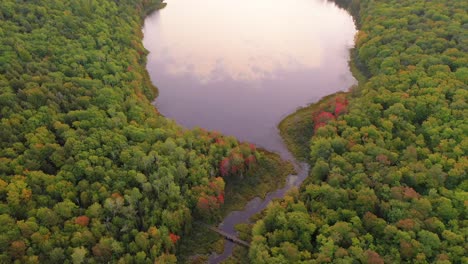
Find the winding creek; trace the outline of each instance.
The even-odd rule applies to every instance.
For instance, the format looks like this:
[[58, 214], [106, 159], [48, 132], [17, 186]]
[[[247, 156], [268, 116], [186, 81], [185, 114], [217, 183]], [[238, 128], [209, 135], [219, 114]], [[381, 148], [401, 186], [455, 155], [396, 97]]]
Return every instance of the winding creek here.
[[[222, 230], [235, 235], [234, 225], [248, 222], [251, 216], [263, 210], [272, 199], [282, 197], [292, 186], [299, 186], [308, 174], [308, 164], [296, 162], [280, 138], [277, 125], [283, 118], [297, 109], [332, 93], [346, 89], [355, 83], [348, 66], [349, 53], [356, 30], [351, 16], [328, 0], [253, 0], [245, 4], [232, 0], [167, 0], [168, 6], [146, 18], [143, 30], [144, 35], [143, 44], [149, 51], [147, 67], [153, 82], [159, 89], [160, 95], [154, 103], [162, 114], [189, 128], [197, 126], [235, 136], [240, 140], [252, 142], [268, 150], [277, 152], [285, 159], [291, 160], [295, 164], [298, 175], [290, 175], [284, 187], [268, 194], [264, 200], [257, 198], [250, 201], [242, 211], [231, 212], [218, 227]], [[230, 256], [234, 247], [233, 243], [226, 241], [224, 253], [220, 255], [212, 254], [209, 263], [218, 263]]]

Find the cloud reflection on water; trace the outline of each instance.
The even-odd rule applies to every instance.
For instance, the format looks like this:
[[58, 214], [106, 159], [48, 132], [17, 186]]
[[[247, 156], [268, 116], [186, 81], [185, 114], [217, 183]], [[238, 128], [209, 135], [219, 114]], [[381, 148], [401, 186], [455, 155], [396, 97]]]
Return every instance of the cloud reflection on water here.
[[[339, 9], [330, 4], [328, 12], [316, 13], [309, 11], [319, 7], [323, 9], [323, 1], [303, 0], [282, 1], [278, 0], [255, 0], [244, 2], [229, 0], [206, 0], [202, 1], [184, 0], [169, 0], [166, 8], [157, 13], [158, 19], [146, 20], [159, 26], [148, 24], [144, 28], [157, 28], [158, 32], [145, 35], [145, 46], [151, 46], [160, 51], [160, 54], [150, 54], [155, 62], [164, 63], [165, 74], [178, 75], [191, 75], [203, 82], [216, 81], [225, 78], [241, 81], [249, 81], [275, 78], [275, 72], [293, 71], [319, 67], [326, 57], [327, 48], [319, 38], [330, 31], [336, 31], [336, 28], [349, 22]], [[320, 26], [311, 26], [311, 23], [320, 22]]]

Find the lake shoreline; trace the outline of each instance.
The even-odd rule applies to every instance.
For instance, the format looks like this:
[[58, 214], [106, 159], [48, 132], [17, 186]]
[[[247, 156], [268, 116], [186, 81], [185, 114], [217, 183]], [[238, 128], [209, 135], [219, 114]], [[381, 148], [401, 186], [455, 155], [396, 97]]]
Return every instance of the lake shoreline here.
[[[309, 171], [309, 164], [303, 163], [304, 159], [299, 159], [291, 149], [291, 145], [280, 132], [278, 123], [284, 123], [284, 113], [290, 112], [291, 106], [285, 111], [284, 106], [281, 110], [275, 109], [276, 112], [280, 112], [279, 120], [275, 119], [274, 125], [268, 129], [268, 135], [263, 130], [263, 138], [270, 137], [274, 134], [275, 138], [259, 142], [255, 141], [255, 137], [245, 138], [246, 134], [238, 135], [235, 131], [223, 132], [223, 134], [233, 134], [237, 138], [257, 144], [269, 150], [265, 153], [275, 164], [267, 177], [261, 176], [256, 179], [264, 181], [242, 186], [242, 182], [231, 182], [226, 178], [226, 203], [222, 211], [223, 220], [218, 227], [223, 231], [236, 236], [239, 226], [247, 229], [252, 216], [261, 213], [273, 199], [282, 198], [291, 188], [299, 188], [308, 175]], [[333, 68], [338, 67], [337, 72], [343, 75], [331, 74], [323, 74], [325, 67], [315, 71], [313, 67], [319, 67], [315, 65], [311, 68], [305, 68], [292, 73], [286, 71], [276, 72], [274, 74], [287, 73], [283, 78], [282, 83], [274, 84], [284, 91], [284, 84], [292, 87], [299, 86], [299, 94], [288, 90], [287, 96], [293, 96], [297, 99], [290, 99], [294, 106], [303, 104], [305, 96], [309, 97], [309, 102], [315, 100], [317, 105], [325, 98], [331, 96], [326, 94], [332, 92], [332, 94], [344, 92], [337, 90], [346, 87], [341, 84], [351, 82], [347, 75], [353, 76], [349, 73], [348, 64], [337, 66], [333, 64]], [[195, 225], [190, 239], [186, 237], [177, 250], [184, 253], [178, 261], [182, 263], [189, 261], [195, 263], [206, 261], [213, 263], [219, 263], [229, 257], [236, 262], [236, 258], [246, 258], [246, 249], [237, 250], [231, 242], [225, 241], [219, 235], [215, 234], [203, 227]], [[177, 89], [177, 84], [173, 83], [170, 78], [164, 77], [164, 71], [155, 68], [148, 63], [147, 69], [154, 86], [170, 88], [170, 90]], [[166, 97], [158, 97], [159, 103], [153, 102], [162, 112], [161, 114], [189, 128], [193, 126], [185, 122], [172, 113], [166, 112], [168, 107], [175, 103], [184, 105], [186, 101], [178, 99], [172, 102]], [[332, 48], [335, 52], [335, 57], [349, 58], [348, 44], [345, 43], [344, 38], [340, 38], [341, 42]], [[154, 57], [148, 56], [150, 62], [155, 60], [154, 54], [167, 59], [166, 49], [155, 50], [145, 44], [145, 48], [152, 52]], [[158, 22], [166, 18], [160, 14], [154, 14], [155, 21], [148, 23], [151, 27], [160, 28]], [[151, 43], [151, 31], [146, 32], [147, 24], [143, 29], [147, 43]], [[183, 110], [191, 115], [189, 119], [198, 120], [196, 114], [188, 108]], [[265, 100], [263, 108], [272, 110], [273, 105], [280, 106], [277, 102], [270, 106]], [[249, 127], [248, 123], [234, 124], [230, 126]], [[184, 90], [171, 92], [177, 95], [185, 94]], [[213, 130], [213, 128], [202, 123], [198, 126]], [[310, 87], [315, 87], [316, 91], [311, 94], [303, 91], [311, 91]], [[310, 76], [310, 72], [315, 77], [309, 80], [303, 76]], [[267, 87], [273, 79], [261, 84]], [[213, 118], [206, 115], [197, 115], [206, 119]], [[185, 84], [190, 86], [194, 85], [192, 77], [191, 81]], [[238, 91], [240, 83], [236, 83], [236, 93], [243, 91]], [[310, 52], [316, 49], [309, 46], [306, 50]], [[320, 78], [320, 76], [327, 76], [317, 82], [314, 78]], [[176, 77], [175, 82], [179, 84], [184, 84]], [[244, 232], [243, 236], [248, 240], [250, 236]], [[324, 3], [323, 5], [330, 9], [332, 5]], [[208, 261], [207, 254], [213, 252], [217, 254], [211, 254]], [[257, 127], [250, 127], [251, 131], [255, 131]], [[167, 32], [175, 29], [165, 28]], [[255, 92], [258, 92], [259, 87], [255, 87]], [[230, 97], [229, 90], [225, 96]], [[286, 94], [280, 96], [282, 101]], [[303, 103], [296, 100], [300, 97]], [[234, 252], [233, 258], [229, 256]], [[190, 256], [196, 256], [192, 260]], [[163, 78], [167, 79], [160, 83]], [[225, 249], [222, 253], [221, 247]], [[194, 106], [199, 107], [200, 103]], [[336, 10], [332, 12], [340, 13]], [[160, 38], [156, 38], [158, 43]], [[164, 47], [159, 44], [159, 48]], [[332, 59], [326, 61], [336, 61]], [[330, 67], [330, 63], [325, 66]], [[260, 122], [254, 118], [255, 122]], [[234, 190], [230, 193], [229, 189]], [[283, 160], [279, 159], [280, 155]]]

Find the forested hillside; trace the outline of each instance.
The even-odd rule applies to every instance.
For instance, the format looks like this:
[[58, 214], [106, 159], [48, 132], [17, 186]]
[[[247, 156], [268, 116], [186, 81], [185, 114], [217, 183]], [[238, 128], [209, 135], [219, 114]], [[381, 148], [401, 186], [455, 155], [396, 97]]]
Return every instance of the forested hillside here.
[[66, 0], [29, 1], [1, 0], [0, 8], [0, 263], [174, 263], [178, 239], [190, 230], [192, 218], [215, 218], [219, 207], [224, 203], [224, 177], [242, 176], [263, 157], [253, 145], [241, 144], [234, 139], [198, 129], [187, 131], [160, 115], [150, 103], [156, 94], [156, 89], [152, 86], [145, 70], [146, 52], [141, 43], [142, 18], [150, 11], [161, 6], [161, 2], [148, 0]]
[[[467, 157], [468, 145], [468, 37], [468, 1], [428, 0], [349, 1], [343, 0], [339, 4], [350, 9], [360, 27], [354, 51], [354, 63], [369, 79], [360, 83], [347, 98], [340, 96], [330, 99], [308, 116], [309, 130], [302, 133], [313, 134], [309, 146], [310, 177], [300, 190], [269, 206], [262, 218], [254, 225], [250, 259], [255, 263], [467, 263], [468, 163]], [[294, 146], [298, 151], [305, 148]]]

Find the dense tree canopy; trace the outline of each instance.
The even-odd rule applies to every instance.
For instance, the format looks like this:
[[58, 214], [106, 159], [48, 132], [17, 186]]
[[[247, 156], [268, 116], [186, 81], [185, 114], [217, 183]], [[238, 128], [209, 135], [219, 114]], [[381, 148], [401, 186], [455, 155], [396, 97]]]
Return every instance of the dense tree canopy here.
[[[49, 263], [174, 263], [178, 240], [189, 231], [194, 217], [214, 219], [224, 201], [224, 177], [241, 177], [262, 157], [253, 145], [241, 144], [234, 139], [200, 129], [186, 130], [160, 115], [150, 102], [157, 93], [145, 71], [146, 52], [141, 43], [141, 22], [146, 13], [162, 4], [156, 0], [71, 0], [29, 1], [1, 0], [0, 9], [0, 262]], [[433, 0], [335, 0], [338, 4], [349, 9], [360, 27], [353, 55], [357, 66], [368, 79], [351, 95], [337, 97], [311, 116], [310, 175], [303, 187], [269, 206], [261, 220], [254, 225], [250, 256], [253, 263], [361, 262], [366, 263], [466, 263], [466, 254], [468, 182], [467, 137], [468, 62], [467, 47], [468, 4], [464, 1]]]
[[161, 116], [150, 103], [156, 94], [145, 70], [146, 51], [142, 45], [141, 25], [147, 12], [161, 5], [159, 1], [141, 0], [99, 1], [95, 0], [67, 0], [29, 1], [1, 0], [0, 8], [0, 263], [20, 262], [25, 263], [174, 263], [178, 238], [189, 231], [193, 217], [213, 218], [224, 201], [224, 177], [240, 177], [262, 157], [252, 145], [241, 144], [232, 138], [199, 129], [184, 130], [172, 121]]
[[310, 176], [302, 188], [270, 206], [253, 228], [253, 238], [250, 256], [253, 263], [399, 263], [403, 262], [424, 263], [467, 263], [467, 240], [468, 162], [467, 158], [468, 144], [468, 60], [467, 49], [468, 1], [381, 0], [341, 0], [339, 4], [350, 9], [360, 27], [354, 52], [355, 63], [368, 78], [367, 82], [361, 83], [345, 105], [343, 98], [338, 104], [332, 103], [311, 116], [315, 131], [310, 143]]

